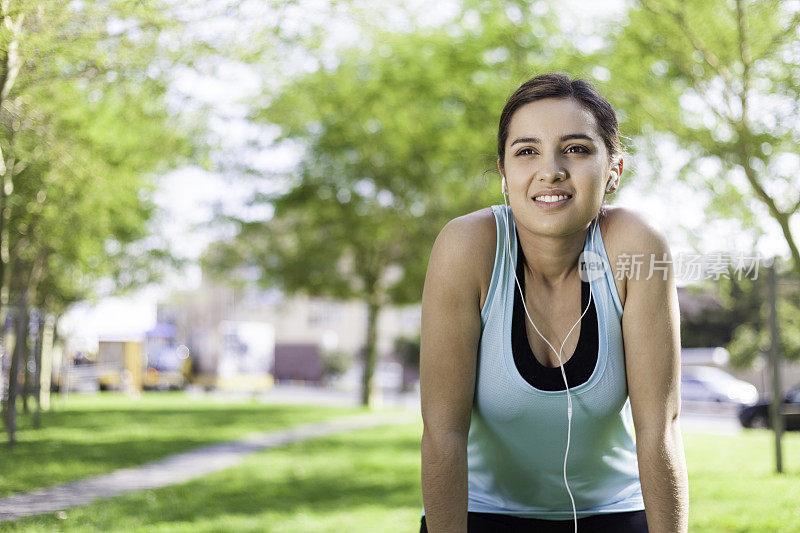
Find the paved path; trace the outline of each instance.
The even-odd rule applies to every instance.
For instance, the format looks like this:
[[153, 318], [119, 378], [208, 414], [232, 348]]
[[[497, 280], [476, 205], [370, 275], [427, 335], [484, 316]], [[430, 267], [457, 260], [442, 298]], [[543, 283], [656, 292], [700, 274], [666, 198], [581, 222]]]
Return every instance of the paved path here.
[[323, 422], [300, 425], [283, 430], [253, 434], [238, 440], [203, 447], [170, 456], [162, 460], [77, 481], [13, 495], [0, 500], [0, 521], [14, 520], [27, 516], [48, 513], [88, 504], [97, 499], [105, 499], [126, 493], [162, 487], [187, 481], [214, 472], [226, 469], [236, 465], [248, 454], [261, 450], [297, 441], [345, 431], [390, 424], [414, 422], [414, 418], [396, 414], [370, 414], [345, 417]]

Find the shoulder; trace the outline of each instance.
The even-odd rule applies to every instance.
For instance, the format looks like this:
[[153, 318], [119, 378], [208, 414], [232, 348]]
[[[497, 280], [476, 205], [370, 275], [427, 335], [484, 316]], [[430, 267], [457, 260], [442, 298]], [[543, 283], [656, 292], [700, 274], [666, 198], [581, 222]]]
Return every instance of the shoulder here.
[[615, 249], [620, 253], [636, 254], [649, 253], [669, 253], [668, 241], [664, 232], [658, 227], [642, 212], [628, 207], [620, 206], [605, 206], [601, 224], [604, 236], [608, 235], [607, 240], [612, 241]]
[[488, 207], [471, 213], [454, 218], [445, 225], [437, 237], [434, 248], [439, 247], [440, 251], [451, 257], [475, 259], [475, 252], [484, 251], [489, 245], [494, 246], [496, 238], [496, 226], [492, 208]]
[[648, 277], [650, 260], [658, 260], [654, 265], [663, 265], [666, 258], [668, 270], [671, 259], [667, 241], [663, 231], [654, 225], [644, 213], [627, 207], [619, 206], [604, 206], [600, 218], [600, 227], [618, 295], [623, 309], [627, 309], [628, 296], [637, 281]]
[[434, 244], [434, 249], [437, 259], [456, 260], [468, 260], [467, 263], [473, 264], [475, 259], [489, 250], [494, 250], [496, 239], [496, 227], [494, 215], [490, 206], [455, 218], [449, 221], [439, 233]]
[[439, 273], [440, 279], [447, 278], [449, 283], [457, 283], [470, 292], [479, 296], [478, 300], [482, 303], [494, 262], [497, 233], [495, 219], [491, 206], [452, 219], [440, 231], [433, 246], [428, 269]]

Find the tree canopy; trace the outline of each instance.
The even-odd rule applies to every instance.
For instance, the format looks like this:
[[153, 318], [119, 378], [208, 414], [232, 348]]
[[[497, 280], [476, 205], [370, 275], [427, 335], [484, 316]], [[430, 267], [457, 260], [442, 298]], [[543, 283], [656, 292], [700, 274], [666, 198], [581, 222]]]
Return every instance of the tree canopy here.
[[795, 110], [800, 106], [800, 52], [797, 48], [799, 13], [790, 3], [777, 1], [715, 0], [704, 2], [682, 2], [675, 0], [638, 0], [629, 11], [623, 28], [597, 57], [614, 75], [606, 90], [622, 111], [621, 128], [640, 140], [639, 154], [652, 162], [649, 176], [643, 171], [638, 178], [655, 185], [666, 162], [659, 159], [657, 146], [668, 138], [682, 150], [666, 155], [670, 158], [685, 158], [679, 168], [679, 177], [710, 199], [705, 214], [708, 220], [716, 218], [761, 234], [769, 229], [765, 222], [771, 219], [777, 224], [790, 252], [795, 273], [800, 278], [800, 259], [796, 231], [800, 201], [800, 183], [796, 178], [800, 162], [796, 148], [800, 139], [800, 124]]

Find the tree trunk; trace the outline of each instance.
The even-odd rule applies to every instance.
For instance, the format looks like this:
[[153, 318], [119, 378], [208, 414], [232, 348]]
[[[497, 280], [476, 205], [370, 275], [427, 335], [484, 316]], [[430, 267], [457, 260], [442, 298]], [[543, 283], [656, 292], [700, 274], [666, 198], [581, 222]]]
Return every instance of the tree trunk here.
[[21, 346], [24, 365], [23, 406], [23, 413], [28, 414], [30, 410], [29, 401], [31, 395], [35, 393], [38, 403], [38, 389], [37, 382], [39, 374], [39, 363], [36, 358], [36, 352], [32, 351], [29, 338], [31, 333], [38, 335], [40, 307], [35, 308], [35, 320], [33, 325], [37, 327], [37, 331], [31, 331], [31, 310], [27, 302], [37, 302], [37, 287], [43, 271], [44, 257], [40, 252], [33, 262], [26, 285], [27, 289], [23, 292], [26, 296], [26, 312], [29, 314], [25, 317], [26, 331]]
[[19, 363], [22, 362], [23, 351], [22, 346], [25, 342], [27, 336], [28, 322], [27, 295], [23, 289], [17, 308], [16, 334], [9, 375], [8, 397], [7, 404], [7, 421], [8, 443], [9, 448], [13, 448], [15, 444], [16, 416], [16, 397], [18, 393], [18, 383]]
[[30, 349], [29, 339], [31, 331], [30, 332], [31, 321], [29, 315], [26, 319], [28, 326], [26, 329], [25, 336], [21, 344], [23, 369], [22, 400], [23, 413], [27, 415], [29, 412], [29, 398], [33, 389], [31, 366], [32, 353]]
[[42, 318], [43, 327], [42, 332], [41, 365], [40, 390], [39, 399], [42, 410], [50, 410], [50, 395], [53, 376], [53, 355], [55, 335], [55, 323], [57, 319], [55, 314], [44, 312]]
[[35, 365], [35, 373], [33, 374], [32, 391], [36, 401], [36, 409], [33, 415], [33, 427], [37, 429], [41, 427], [41, 395], [42, 391], [41, 380], [42, 373], [41, 370], [43, 346], [43, 336], [45, 321], [45, 314], [40, 307], [36, 314], [36, 329], [33, 353], [33, 358]]
[[373, 393], [373, 379], [376, 360], [377, 342], [377, 321], [380, 310], [380, 306], [373, 298], [367, 301], [367, 329], [366, 342], [364, 350], [364, 367], [362, 389], [362, 405], [367, 406], [372, 408], [377, 406], [376, 398]]

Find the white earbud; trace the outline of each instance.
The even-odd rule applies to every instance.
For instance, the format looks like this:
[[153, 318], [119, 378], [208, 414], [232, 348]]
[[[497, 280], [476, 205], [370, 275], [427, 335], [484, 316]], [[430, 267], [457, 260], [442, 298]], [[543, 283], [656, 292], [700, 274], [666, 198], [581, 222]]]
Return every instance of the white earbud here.
[[608, 183], [606, 188], [605, 191], [610, 193], [615, 181], [618, 176], [618, 172], [614, 169], [612, 169], [611, 172], [613, 177], [612, 178]]
[[506, 180], [505, 177], [503, 177], [501, 183], [501, 194], [505, 195], [506, 194], [507, 194]]

